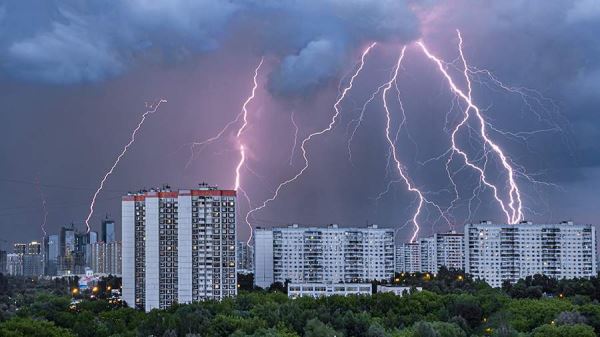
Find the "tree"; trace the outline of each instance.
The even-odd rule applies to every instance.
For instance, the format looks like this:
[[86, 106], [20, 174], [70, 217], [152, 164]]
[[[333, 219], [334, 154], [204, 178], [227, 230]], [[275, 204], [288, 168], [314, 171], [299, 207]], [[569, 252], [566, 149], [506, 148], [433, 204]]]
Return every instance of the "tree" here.
[[254, 287], [254, 274], [252, 273], [246, 274], [238, 273], [237, 276], [239, 286], [239, 290], [248, 291], [252, 291]]
[[569, 325], [565, 325], [559, 326], [552, 324], [547, 324], [537, 328], [532, 332], [531, 337], [595, 337], [596, 335], [592, 327], [583, 324]]
[[366, 336], [369, 337], [386, 337], [390, 335], [386, 333], [386, 332], [383, 326], [382, 326], [378, 323], [376, 322], [370, 326], [367, 331]]
[[326, 324], [315, 318], [308, 321], [304, 329], [304, 337], [342, 337], [343, 334], [335, 330], [330, 326]]
[[74, 337], [76, 336], [66, 329], [57, 327], [51, 322], [40, 320], [34, 320], [30, 318], [15, 318], [0, 324], [0, 336], [7, 337]]
[[440, 322], [432, 322], [431, 324], [434, 329], [440, 337], [467, 337], [466, 333], [458, 326], [452, 323]]
[[562, 312], [556, 317], [555, 322], [558, 325], [566, 325], [583, 324], [587, 323], [587, 320], [585, 316], [576, 311], [565, 311], [563, 312]]
[[508, 325], [501, 325], [501, 326], [494, 330], [492, 334], [492, 337], [519, 337], [519, 333]]
[[279, 282], [275, 282], [269, 286], [268, 291], [269, 292], [279, 292], [287, 294], [287, 284], [290, 282], [286, 281], [285, 283]]
[[449, 307], [449, 311], [455, 316], [459, 316], [465, 319], [471, 328], [478, 326], [482, 320], [483, 313], [482, 309], [476, 299], [476, 298], [470, 295], [458, 295], [452, 302]]
[[573, 309], [573, 305], [569, 302], [565, 300], [551, 299], [536, 300], [532, 299], [517, 299], [509, 302], [506, 308], [508, 314], [510, 318], [509, 323], [518, 331], [525, 332], [529, 332], [541, 325], [550, 323], [561, 311], [568, 311]]
[[434, 328], [431, 323], [422, 321], [415, 323], [413, 327], [413, 336], [416, 337], [441, 337], [438, 333]]

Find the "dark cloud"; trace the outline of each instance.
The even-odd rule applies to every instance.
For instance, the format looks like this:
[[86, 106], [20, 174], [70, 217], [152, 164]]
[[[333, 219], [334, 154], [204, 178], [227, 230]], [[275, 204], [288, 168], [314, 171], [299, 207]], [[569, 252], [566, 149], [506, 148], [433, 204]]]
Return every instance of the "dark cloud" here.
[[140, 0], [111, 3], [99, 0], [85, 1], [72, 0], [43, 2], [31, 0], [17, 2], [7, 1], [1, 5], [0, 26], [0, 46], [5, 57], [2, 63], [5, 72], [22, 79], [49, 83], [70, 84], [103, 80], [120, 74], [136, 63], [136, 56], [148, 50], [159, 49], [167, 55], [184, 50], [195, 52], [215, 49], [218, 44], [218, 37], [223, 33], [225, 25], [238, 7], [228, 1], [203, 0], [199, 1], [178, 0], [170, 1], [148, 1]]
[[[262, 35], [266, 40], [261, 43], [283, 60], [281, 68], [275, 71], [271, 87], [276, 91], [286, 92], [308, 89], [335, 75], [356, 47], [367, 41], [409, 41], [417, 36], [417, 20], [403, 1], [341, 1], [337, 0], [296, 2], [191, 0], [159, 1], [137, 0], [110, 4], [97, 0], [86, 2], [76, 0], [49, 2], [41, 14], [39, 2], [26, 0], [16, 4], [8, 2], [0, 7], [0, 27], [3, 31], [0, 43], [6, 57], [2, 65], [6, 72], [23, 79], [52, 83], [75, 83], [99, 81], [121, 74], [135, 63], [140, 53], [158, 49], [171, 59], [217, 48], [221, 37], [227, 31], [229, 22], [234, 14], [252, 13], [262, 20], [277, 18]], [[33, 25], [37, 27], [22, 30], [22, 22], [29, 22], [39, 14], [43, 19]], [[271, 31], [285, 32], [285, 36], [278, 36]]]
[[[339, 78], [353, 69], [362, 49], [371, 41], [378, 41], [348, 97], [341, 103], [341, 114], [333, 131], [308, 143], [311, 165], [300, 181], [285, 188], [278, 200], [257, 215], [255, 222], [270, 225], [284, 222], [362, 224], [367, 221], [399, 228], [414, 211], [414, 196], [399, 182], [378, 203], [373, 200], [396, 175], [386, 172], [387, 147], [381, 131], [384, 122], [380, 96], [368, 107], [363, 125], [352, 142], [353, 163], [347, 159], [347, 127], [375, 88], [387, 79], [402, 44], [422, 38], [432, 51], [450, 62], [458, 57], [456, 27], [462, 31], [465, 52], [471, 65], [489, 69], [508, 84], [535, 89], [552, 100], [537, 108], [543, 118], [538, 118], [519, 96], [476, 82], [472, 93], [489, 121], [502, 131], [523, 132], [557, 126], [564, 132], [540, 132], [523, 139], [494, 131], [492, 136], [518, 165], [538, 179], [559, 184], [561, 190], [519, 179], [530, 220], [556, 221], [568, 218], [583, 222], [598, 222], [597, 192], [600, 151], [599, 89], [600, 85], [600, 11], [596, 0], [422, 1], [312, 0], [302, 1], [130, 1], [109, 5], [102, 1], [5, 1], [0, 7], [0, 92], [4, 93], [0, 125], [9, 125], [0, 144], [0, 177], [33, 182], [39, 173], [48, 199], [51, 232], [70, 220], [80, 223], [85, 216], [92, 191], [137, 122], [145, 100], [164, 96], [170, 101], [146, 122], [136, 142], [115, 172], [101, 196], [94, 221], [108, 211], [118, 218], [120, 193], [167, 182], [175, 187], [188, 188], [203, 180], [231, 188], [232, 173], [238, 160], [234, 135], [206, 148], [186, 170], [189, 152], [183, 144], [211, 136], [236, 115], [251, 85], [251, 75], [261, 56], [267, 56], [259, 75], [258, 99], [250, 105], [249, 127], [244, 135], [251, 171], [243, 171], [244, 187], [255, 204], [271, 196], [276, 184], [294, 175], [302, 161], [297, 147], [292, 166], [288, 165], [293, 141], [290, 114], [294, 110], [301, 137], [330, 123]], [[442, 160], [426, 165], [418, 164], [445, 151], [450, 137], [443, 130], [460, 116], [459, 108], [448, 113], [454, 99], [434, 66], [413, 45], [408, 48], [399, 83], [410, 133], [400, 133], [399, 155], [416, 186], [432, 192], [427, 196], [447, 207], [453, 196]], [[2, 180], [0, 233], [24, 240], [39, 234], [39, 195], [33, 186]], [[478, 179], [457, 160], [453, 165], [461, 196], [453, 215], [459, 225], [468, 218], [467, 204]], [[474, 200], [471, 219], [502, 219], [487, 190]], [[424, 233], [446, 229], [429, 207], [423, 214]], [[465, 131], [458, 140], [473, 154], [481, 153], [481, 143]], [[489, 162], [490, 177], [500, 182], [502, 169], [494, 159]], [[399, 104], [391, 102], [394, 128], [399, 124]], [[409, 228], [400, 232], [400, 238], [411, 237]], [[245, 226], [240, 226], [240, 237], [245, 237]]]

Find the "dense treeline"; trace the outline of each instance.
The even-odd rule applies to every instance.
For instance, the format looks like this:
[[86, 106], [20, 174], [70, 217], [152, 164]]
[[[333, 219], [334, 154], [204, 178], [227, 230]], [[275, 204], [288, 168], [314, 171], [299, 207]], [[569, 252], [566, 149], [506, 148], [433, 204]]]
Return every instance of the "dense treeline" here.
[[[422, 292], [414, 291], [403, 297], [380, 293], [370, 296], [331, 297], [318, 299], [304, 298], [291, 300], [276, 286], [269, 291], [262, 290], [242, 291], [238, 297], [220, 302], [205, 302], [173, 306], [166, 310], [156, 310], [146, 313], [102, 300], [86, 300], [73, 306], [66, 284], [56, 284], [57, 288], [65, 286], [62, 290], [53, 290], [51, 284], [40, 286], [12, 285], [18, 280], [0, 278], [0, 298], [2, 303], [28, 288], [28, 302], [20, 303], [17, 311], [4, 311], [0, 317], [0, 336], [18, 337], [23, 336], [97, 336], [101, 337], [152, 336], [184, 337], [208, 336], [317, 337], [331, 336], [404, 337], [467, 337], [471, 336], [524, 337], [546, 337], [595, 336], [600, 330], [600, 308], [597, 295], [598, 279], [584, 280], [556, 281], [538, 276], [526, 279], [503, 289], [493, 289], [482, 282], [474, 281], [457, 271], [442, 271], [435, 277], [428, 274], [398, 274], [390, 283], [424, 287]], [[9, 293], [3, 292], [9, 288], [14, 289]], [[9, 287], [1, 285], [8, 280]]]

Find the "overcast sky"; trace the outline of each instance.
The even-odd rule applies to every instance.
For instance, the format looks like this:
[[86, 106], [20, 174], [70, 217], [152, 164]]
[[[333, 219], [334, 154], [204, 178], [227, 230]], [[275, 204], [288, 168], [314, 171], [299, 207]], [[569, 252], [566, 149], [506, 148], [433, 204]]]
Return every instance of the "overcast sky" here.
[[[422, 40], [433, 53], [450, 63], [447, 67], [461, 89], [467, 90], [459, 58], [456, 28], [462, 32], [464, 53], [472, 70], [473, 100], [482, 110], [490, 137], [501, 147], [515, 171], [525, 219], [541, 222], [571, 220], [595, 224], [599, 221], [600, 159], [600, 2], [593, 0], [551, 1], [540, 0], [472, 1], [329, 0], [311, 1], [208, 0], [130, 1], [110, 5], [104, 1], [0, 1], [0, 80], [2, 140], [0, 148], [0, 240], [23, 241], [41, 238], [42, 198], [47, 199], [47, 231], [52, 233], [72, 221], [82, 228], [92, 195], [146, 110], [145, 103], [162, 98], [169, 100], [145, 121], [134, 142], [99, 195], [92, 222], [95, 230], [106, 213], [120, 222], [120, 198], [124, 193], [167, 183], [174, 188], [192, 188], [204, 181], [231, 190], [238, 158], [237, 122], [217, 141], [197, 152], [189, 166], [190, 143], [210, 138], [237, 116], [252, 87], [252, 74], [263, 56], [265, 61], [259, 72], [256, 98], [248, 105], [248, 127], [241, 140], [246, 147], [247, 166], [242, 168], [241, 184], [256, 207], [271, 196], [278, 184], [295, 175], [304, 166], [299, 142], [309, 134], [327, 127], [341, 86], [345, 87], [366, 45], [378, 43], [366, 57], [365, 66], [340, 106], [341, 113], [331, 131], [306, 143], [310, 166], [297, 181], [282, 188], [278, 199], [253, 215], [253, 225], [268, 226], [290, 223], [360, 225], [371, 223], [399, 229], [398, 239], [407, 240], [414, 231], [410, 220], [418, 202], [403, 182], [392, 183], [388, 193], [376, 198], [399, 174], [388, 162], [389, 149], [385, 136], [385, 118], [381, 95], [376, 95], [350, 145], [353, 159], [349, 159], [348, 140], [364, 102], [388, 79], [403, 46], [408, 46], [397, 81], [406, 121], [397, 138], [397, 154], [411, 182], [444, 210], [452, 225], [460, 229], [465, 222], [487, 219], [502, 222], [506, 219], [489, 188], [480, 187], [478, 174], [457, 157], [446, 167], [451, 131], [460, 121], [465, 105], [451, 93], [445, 78], [415, 43]], [[457, 135], [457, 142], [484, 170], [503, 198], [508, 198], [507, 175], [497, 156], [484, 147], [476, 119], [471, 119]], [[419, 218], [423, 235], [450, 228], [434, 207], [427, 204]], [[394, 137], [403, 117], [394, 89], [389, 97]], [[250, 209], [245, 200], [240, 199], [239, 239], [245, 239], [249, 232], [241, 220]], [[504, 88], [477, 69], [487, 69], [508, 87]], [[299, 127], [298, 142], [293, 153], [295, 128], [291, 116]]]

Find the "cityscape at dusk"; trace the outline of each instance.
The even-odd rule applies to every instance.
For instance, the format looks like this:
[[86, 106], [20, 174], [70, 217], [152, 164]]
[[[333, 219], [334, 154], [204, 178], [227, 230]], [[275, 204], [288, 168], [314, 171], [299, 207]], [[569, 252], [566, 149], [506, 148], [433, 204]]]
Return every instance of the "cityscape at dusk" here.
[[147, 1], [0, 1], [0, 82], [5, 140], [0, 145], [0, 336], [516, 336], [600, 336], [600, 286], [597, 235], [600, 180], [600, 101], [600, 4], [597, 0], [519, 1], [326, 0], [322, 1], [205, 0]]

